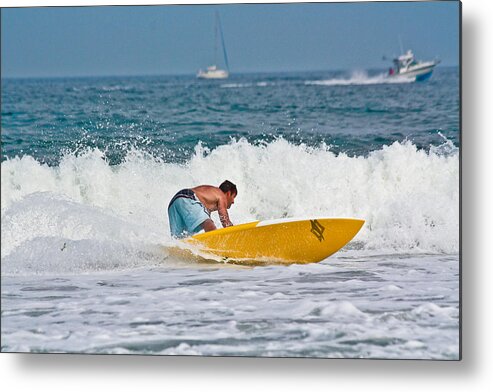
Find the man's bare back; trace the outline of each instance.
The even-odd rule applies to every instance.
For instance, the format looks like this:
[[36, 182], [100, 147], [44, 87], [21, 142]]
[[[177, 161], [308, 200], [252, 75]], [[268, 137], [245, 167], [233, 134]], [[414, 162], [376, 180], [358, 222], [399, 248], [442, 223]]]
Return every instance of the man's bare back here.
[[[233, 225], [229, 217], [228, 210], [234, 202], [235, 196], [237, 195], [230, 191], [225, 193], [220, 188], [208, 185], [201, 185], [191, 189], [200, 201], [209, 211], [209, 212], [218, 211], [219, 217], [224, 228]], [[204, 227], [205, 231], [209, 231]]]
[[226, 180], [218, 187], [207, 185], [201, 185], [193, 188], [183, 189], [176, 193], [168, 205], [168, 213], [171, 235], [175, 238], [182, 238], [196, 234], [202, 230], [209, 231], [216, 229], [215, 223], [210, 216], [211, 211], [218, 211], [221, 223], [224, 228], [233, 225], [229, 217], [228, 210], [234, 202], [238, 192], [235, 184]]

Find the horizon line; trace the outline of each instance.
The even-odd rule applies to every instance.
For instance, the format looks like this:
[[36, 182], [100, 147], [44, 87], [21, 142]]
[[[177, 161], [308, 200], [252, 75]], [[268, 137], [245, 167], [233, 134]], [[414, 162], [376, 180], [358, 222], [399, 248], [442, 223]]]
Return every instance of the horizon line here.
[[[146, 73], [124, 74], [105, 74], [83, 75], [78, 74], [70, 75], [35, 75], [13, 76], [9, 75], [7, 76], [1, 75], [1, 80], [12, 79], [68, 79], [72, 78], [74, 79], [97, 78], [144, 77], [186, 77], [193, 76], [196, 80], [196, 73], [190, 73]], [[363, 69], [355, 67], [350, 69], [346, 68], [347, 69], [303, 70], [298, 70], [282, 71], [278, 70], [274, 71], [250, 71], [230, 72], [230, 76], [233, 75], [269, 74], [284, 74], [307, 73], [338, 72], [376, 71], [386, 70], [388, 67], [376, 68], [369, 68]], [[440, 64], [435, 68], [455, 68], [460, 67], [460, 64], [452, 65]]]

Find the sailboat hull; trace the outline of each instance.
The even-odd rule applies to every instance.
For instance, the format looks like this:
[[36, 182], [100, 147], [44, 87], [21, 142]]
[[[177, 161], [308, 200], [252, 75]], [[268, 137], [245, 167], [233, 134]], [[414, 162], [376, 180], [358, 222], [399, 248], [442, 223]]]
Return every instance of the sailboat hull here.
[[229, 77], [229, 73], [227, 71], [221, 70], [216, 70], [212, 71], [199, 71], [197, 75], [197, 78], [202, 79], [225, 79]]

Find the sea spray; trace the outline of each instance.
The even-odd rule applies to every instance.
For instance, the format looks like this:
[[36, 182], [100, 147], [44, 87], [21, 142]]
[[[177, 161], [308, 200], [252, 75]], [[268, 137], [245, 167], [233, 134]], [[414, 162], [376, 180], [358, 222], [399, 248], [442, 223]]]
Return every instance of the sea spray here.
[[[2, 229], [2, 257], [6, 257], [23, 243], [39, 238], [59, 238], [60, 247], [67, 240], [112, 241], [125, 247], [134, 242], [138, 246], [170, 242], [166, 207], [173, 194], [180, 189], [200, 184], [218, 184], [227, 178], [237, 184], [240, 193], [230, 213], [233, 223], [289, 217], [357, 217], [367, 220], [356, 240], [360, 248], [399, 253], [427, 252], [436, 253], [458, 253], [459, 191], [459, 161], [457, 149], [444, 148], [427, 152], [416, 148], [411, 142], [395, 143], [364, 156], [351, 157], [344, 154], [334, 154], [326, 144], [315, 147], [293, 144], [283, 139], [256, 144], [240, 139], [210, 150], [199, 143], [192, 158], [184, 164], [168, 163], [135, 149], [130, 149], [121, 165], [110, 165], [101, 151], [95, 148], [64, 156], [59, 166], [51, 167], [38, 162], [30, 156], [9, 159], [1, 163]], [[219, 226], [217, 215], [212, 215]]]

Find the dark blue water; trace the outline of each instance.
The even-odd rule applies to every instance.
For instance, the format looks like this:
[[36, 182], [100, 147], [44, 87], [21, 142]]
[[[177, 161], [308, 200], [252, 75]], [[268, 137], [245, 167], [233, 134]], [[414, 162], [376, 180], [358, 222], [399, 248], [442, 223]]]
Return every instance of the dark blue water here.
[[349, 155], [362, 155], [396, 141], [410, 140], [421, 150], [443, 143], [443, 135], [457, 146], [459, 142], [459, 78], [458, 68], [437, 68], [430, 81], [419, 83], [389, 83], [378, 70], [361, 76], [345, 72], [235, 75], [224, 81], [200, 81], [191, 76], [77, 78], [67, 79], [2, 79], [2, 161], [9, 157], [30, 155], [42, 162], [57, 164], [62, 155], [86, 147], [99, 147], [112, 164], [120, 163], [130, 146], [142, 149], [165, 161], [178, 162], [188, 159], [199, 141], [211, 148], [226, 144], [233, 138], [245, 138], [251, 143], [268, 142], [280, 136], [295, 144], [302, 143], [315, 146], [326, 142], [335, 153], [345, 152]]

